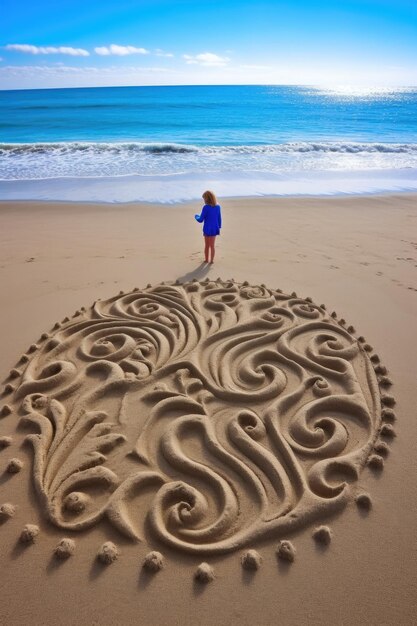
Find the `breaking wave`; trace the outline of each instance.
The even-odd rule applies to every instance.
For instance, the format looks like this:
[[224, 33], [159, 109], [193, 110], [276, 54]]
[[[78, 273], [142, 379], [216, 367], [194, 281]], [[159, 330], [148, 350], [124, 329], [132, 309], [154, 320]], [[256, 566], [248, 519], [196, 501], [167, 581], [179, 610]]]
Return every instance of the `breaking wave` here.
[[58, 142], [54, 143], [0, 143], [0, 157], [8, 157], [28, 155], [50, 154], [50, 155], [86, 153], [99, 154], [105, 153], [114, 154], [148, 154], [152, 155], [181, 154], [237, 155], [252, 154], [264, 154], [275, 155], [290, 153], [330, 153], [353, 154], [368, 153], [417, 154], [417, 143], [369, 143], [347, 142], [294, 142], [278, 144], [246, 145], [206, 145], [202, 146], [172, 143], [157, 143], [123, 142], [112, 143], [96, 142]]

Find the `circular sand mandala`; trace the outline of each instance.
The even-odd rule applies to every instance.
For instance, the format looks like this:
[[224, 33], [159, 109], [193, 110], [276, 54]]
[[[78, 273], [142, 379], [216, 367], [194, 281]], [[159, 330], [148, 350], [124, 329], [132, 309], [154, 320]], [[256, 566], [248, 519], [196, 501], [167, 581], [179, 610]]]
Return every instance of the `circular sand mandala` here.
[[380, 388], [390, 384], [386, 371], [368, 344], [340, 319], [306, 299], [261, 286], [208, 280], [180, 285], [161, 285], [127, 293], [96, 303], [59, 323], [23, 356], [5, 388], [1, 415], [16, 415], [31, 430], [27, 438], [33, 447], [33, 479], [41, 510], [57, 528], [83, 531], [105, 519], [131, 540], [157, 538], [178, 549], [198, 553], [226, 552], [252, 544], [258, 539], [278, 538], [344, 506], [365, 463], [380, 468], [386, 444], [377, 436], [390, 434], [391, 425], [381, 422], [392, 418], [393, 397], [380, 393]]

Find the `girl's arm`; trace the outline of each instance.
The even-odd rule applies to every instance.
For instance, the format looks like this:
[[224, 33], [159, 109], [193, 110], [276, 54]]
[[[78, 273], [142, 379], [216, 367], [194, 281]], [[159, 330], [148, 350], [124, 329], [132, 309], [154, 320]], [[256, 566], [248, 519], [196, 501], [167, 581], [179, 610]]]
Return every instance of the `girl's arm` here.
[[221, 229], [222, 225], [222, 218], [221, 213], [221, 209], [219, 206], [219, 213], [218, 217], [219, 229]]
[[200, 223], [204, 221], [206, 212], [206, 206], [204, 206], [200, 215], [197, 214], [193, 217], [195, 217], [196, 221], [200, 222]]

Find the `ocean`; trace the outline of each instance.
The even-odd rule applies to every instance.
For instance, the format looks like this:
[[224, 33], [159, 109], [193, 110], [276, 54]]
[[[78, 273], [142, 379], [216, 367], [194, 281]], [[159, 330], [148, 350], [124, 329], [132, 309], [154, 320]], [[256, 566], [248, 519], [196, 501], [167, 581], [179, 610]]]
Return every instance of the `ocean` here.
[[178, 86], [174, 87], [127, 87], [0, 91], [0, 199], [30, 199], [119, 202], [142, 201], [175, 202], [200, 198], [203, 190], [211, 187], [219, 196], [348, 194], [382, 192], [417, 191], [417, 88], [365, 89], [286, 86]]

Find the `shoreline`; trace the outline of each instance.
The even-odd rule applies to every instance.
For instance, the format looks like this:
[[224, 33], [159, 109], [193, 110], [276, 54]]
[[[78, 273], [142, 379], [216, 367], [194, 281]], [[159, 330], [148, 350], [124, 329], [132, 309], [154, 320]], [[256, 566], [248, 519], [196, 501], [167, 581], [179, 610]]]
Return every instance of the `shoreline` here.
[[[221, 205], [240, 202], [255, 202], [263, 204], [283, 203], [289, 201], [302, 202], [307, 201], [315, 203], [323, 201], [327, 203], [335, 202], [368, 200], [379, 199], [383, 200], [399, 198], [417, 201], [417, 192], [403, 191], [399, 190], [397, 191], [359, 193], [355, 194], [321, 195], [300, 195], [276, 196], [270, 195], [266, 196], [241, 196], [237, 195], [224, 198], [220, 198]], [[199, 203], [200, 199], [179, 201], [170, 203], [162, 202], [143, 201], [117, 202], [106, 202], [75, 200], [71, 201], [58, 201], [50, 199], [41, 200], [33, 199], [5, 200], [0, 198], [0, 209], [10, 205], [15, 206], [27, 206], [27, 205], [63, 207], [73, 207], [79, 205], [85, 205], [89, 207], [98, 207], [102, 206], [107, 208], [111, 207], [122, 206], [131, 207], [135, 206], [147, 208], [155, 206], [169, 208], [194, 206]]]
[[67, 177], [9, 180], [0, 180], [0, 199], [4, 201], [26, 200], [30, 201], [87, 202], [114, 204], [141, 202], [164, 204], [175, 204], [199, 199], [200, 193], [195, 190], [214, 189], [219, 198], [247, 197], [245, 198], [334, 197], [373, 195], [417, 192], [417, 169], [413, 168], [398, 169], [358, 170], [326, 170], [271, 173], [258, 171], [186, 173], [159, 175], [131, 175], [99, 177]]

